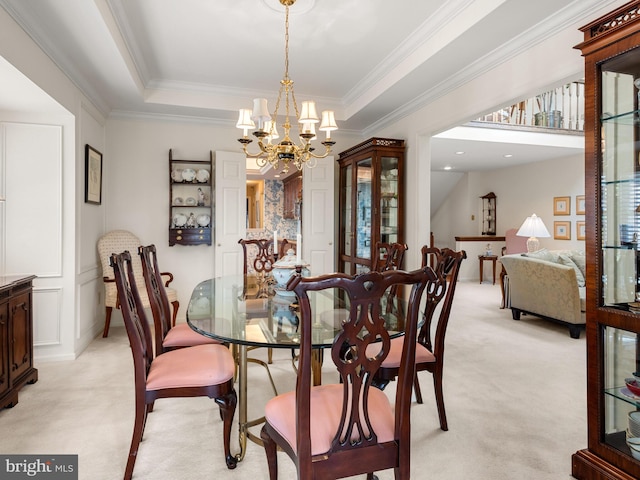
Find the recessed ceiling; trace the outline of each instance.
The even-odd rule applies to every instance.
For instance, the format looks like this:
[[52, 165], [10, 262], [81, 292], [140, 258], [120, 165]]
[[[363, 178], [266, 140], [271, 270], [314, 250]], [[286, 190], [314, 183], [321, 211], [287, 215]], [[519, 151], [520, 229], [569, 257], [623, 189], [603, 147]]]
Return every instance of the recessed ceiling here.
[[[153, 114], [191, 116], [235, 126], [238, 108], [249, 108], [254, 97], [267, 97], [273, 109], [284, 67], [284, 14], [278, 0], [237, 0], [231, 1], [173, 0], [0, 0], [0, 4], [94, 103], [104, 114]], [[564, 28], [593, 19], [594, 12], [621, 6], [624, 0], [445, 0], [403, 0], [397, 3], [386, 0], [299, 0], [290, 8], [290, 70], [298, 101], [314, 98], [320, 109], [334, 108], [340, 128], [363, 136], [392, 123], [526, 49]], [[14, 96], [4, 83], [0, 93], [0, 110], [5, 110]]]

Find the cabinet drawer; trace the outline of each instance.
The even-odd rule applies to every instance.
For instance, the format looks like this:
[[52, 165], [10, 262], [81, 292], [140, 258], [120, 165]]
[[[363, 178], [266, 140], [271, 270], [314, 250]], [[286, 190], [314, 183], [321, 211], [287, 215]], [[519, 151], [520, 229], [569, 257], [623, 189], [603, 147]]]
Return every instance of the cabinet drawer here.
[[182, 245], [197, 245], [202, 244], [211, 245], [212, 234], [211, 233], [211, 228], [203, 228], [193, 228], [171, 229], [169, 231], [169, 245], [172, 246], [177, 244]]

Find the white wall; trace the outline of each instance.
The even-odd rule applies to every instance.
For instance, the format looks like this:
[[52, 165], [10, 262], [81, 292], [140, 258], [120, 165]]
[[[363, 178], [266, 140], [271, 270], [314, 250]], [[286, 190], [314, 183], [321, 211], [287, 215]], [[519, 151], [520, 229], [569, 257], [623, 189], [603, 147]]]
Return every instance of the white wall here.
[[[71, 82], [4, 10], [0, 8], [0, 55], [49, 96], [51, 101], [40, 112], [31, 108], [27, 111], [0, 112], [0, 122], [21, 122], [34, 125], [56, 125], [61, 127], [61, 146], [56, 176], [61, 184], [59, 199], [47, 198], [41, 201], [60, 201], [56, 229], [61, 235], [61, 243], [57, 255], [60, 261], [60, 270], [52, 275], [43, 275], [34, 281], [34, 335], [36, 340], [34, 352], [35, 359], [72, 359], [81, 353], [99, 330], [101, 322], [95, 307], [98, 288], [102, 283], [96, 264], [95, 241], [104, 223], [102, 207], [87, 208], [83, 203], [84, 183], [84, 143], [90, 143], [99, 150], [104, 149], [104, 118]], [[11, 178], [7, 182], [22, 182], [25, 189], [39, 189], [29, 179]], [[11, 252], [12, 255], [32, 256], [34, 252], [25, 245], [23, 252]], [[18, 96], [22, 92], [9, 92], [5, 89], [2, 94]], [[25, 104], [31, 105], [30, 99], [25, 97]]]
[[[573, 156], [562, 159], [540, 162], [485, 172], [473, 172], [465, 175], [458, 183], [450, 195], [431, 219], [433, 232], [438, 246], [446, 246], [451, 248], [455, 246], [454, 236], [476, 236], [481, 234], [481, 203], [479, 197], [491, 191], [497, 195], [497, 235], [501, 237], [508, 228], [519, 228], [527, 216], [536, 213], [543, 220], [552, 236], [554, 221], [571, 221], [571, 240], [555, 240], [551, 238], [541, 239], [541, 247], [553, 249], [584, 249], [584, 241], [577, 241], [575, 228], [576, 221], [584, 221], [584, 215], [576, 215], [575, 201], [576, 195], [584, 195], [584, 156]], [[553, 216], [553, 197], [571, 196], [571, 215]]]

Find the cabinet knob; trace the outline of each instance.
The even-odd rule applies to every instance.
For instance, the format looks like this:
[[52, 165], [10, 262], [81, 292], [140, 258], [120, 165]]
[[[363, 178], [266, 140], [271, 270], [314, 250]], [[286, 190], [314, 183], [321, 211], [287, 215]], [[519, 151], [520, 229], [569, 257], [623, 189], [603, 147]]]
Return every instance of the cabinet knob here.
[[177, 231], [178, 234], [182, 234], [184, 232], [180, 229], [178, 230]]
[[180, 235], [179, 234], [176, 238], [176, 240], [182, 240], [182, 236]]

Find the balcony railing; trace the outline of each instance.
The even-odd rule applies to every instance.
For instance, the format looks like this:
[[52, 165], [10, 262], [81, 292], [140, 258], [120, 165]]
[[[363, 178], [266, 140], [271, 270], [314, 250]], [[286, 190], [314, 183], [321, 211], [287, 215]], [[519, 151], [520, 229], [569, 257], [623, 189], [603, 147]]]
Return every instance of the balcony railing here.
[[506, 107], [478, 118], [477, 122], [493, 123], [523, 127], [523, 126], [550, 129], [555, 129], [582, 132], [584, 127], [584, 83], [578, 82], [572, 82]]

